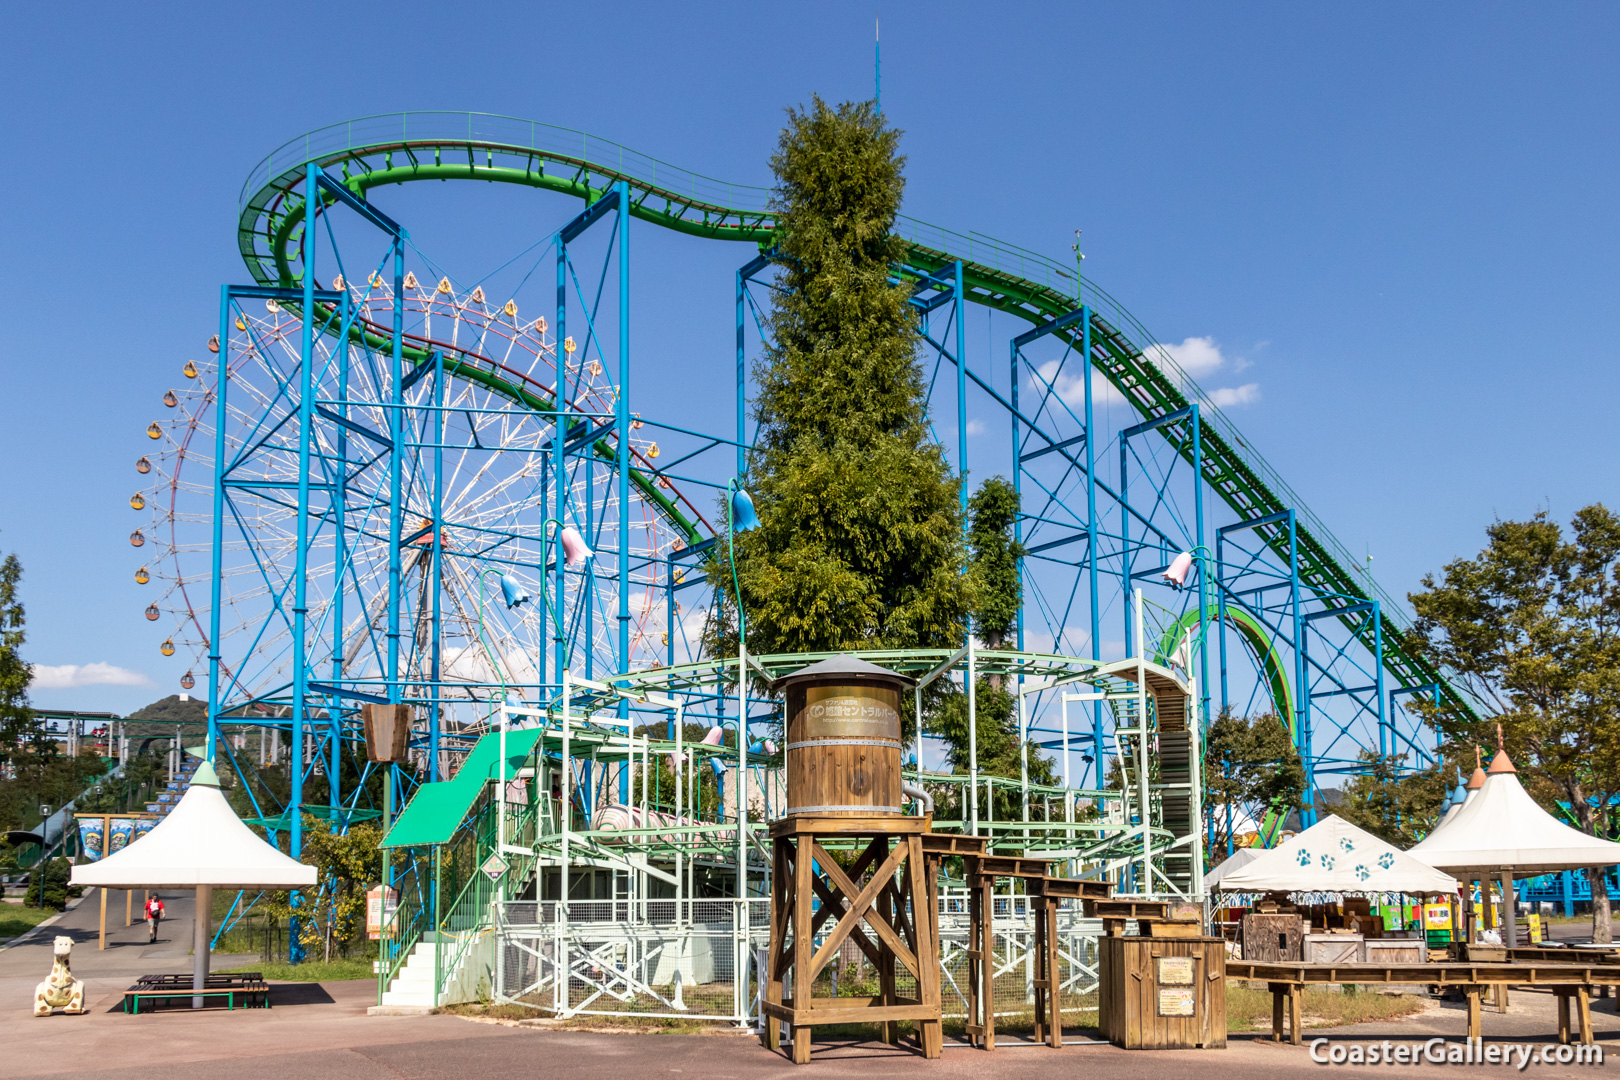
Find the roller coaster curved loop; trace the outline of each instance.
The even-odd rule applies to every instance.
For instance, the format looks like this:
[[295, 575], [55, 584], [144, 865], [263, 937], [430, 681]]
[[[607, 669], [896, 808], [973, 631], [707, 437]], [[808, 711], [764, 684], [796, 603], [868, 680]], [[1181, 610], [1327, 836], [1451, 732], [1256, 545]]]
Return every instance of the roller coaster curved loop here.
[[[306, 207], [301, 188], [304, 163], [316, 162], [362, 200], [376, 187], [432, 180], [467, 180], [515, 184], [567, 194], [593, 204], [618, 183], [629, 185], [632, 216], [681, 233], [771, 247], [774, 224], [766, 189], [717, 181], [571, 129], [492, 114], [428, 112], [366, 117], [314, 131], [281, 147], [256, 166], [242, 192], [238, 231], [240, 252], [256, 281], [269, 285], [294, 284]], [[1255, 529], [1267, 547], [1286, 559], [1290, 530], [1270, 517], [1293, 510], [1299, 581], [1318, 594], [1380, 602], [1380, 626], [1349, 613], [1339, 620], [1370, 652], [1380, 647], [1384, 666], [1404, 686], [1436, 685], [1440, 709], [1465, 719], [1476, 715], [1473, 703], [1414, 647], [1403, 607], [1368, 578], [1351, 570], [1358, 562], [1249, 445], [1221, 411], [1128, 312], [1095, 284], [1042, 256], [974, 233], [954, 233], [902, 216], [895, 227], [907, 246], [902, 276], [923, 280], [960, 261], [968, 301], [1018, 317], [1082, 348], [1076, 315], [1084, 304], [1091, 308], [1090, 361], [1146, 421], [1166, 417], [1197, 403], [1203, 420], [1201, 477], [1240, 518], [1261, 522]], [[543, 390], [507, 383], [469, 360], [460, 373], [539, 411], [550, 407]], [[678, 530], [696, 537], [697, 524], [661, 495], [646, 469], [636, 469], [634, 481]], [[1190, 464], [1194, 459], [1185, 443], [1176, 452]], [[428, 354], [420, 349], [407, 357], [419, 365]], [[1150, 358], [1138, 342], [1156, 350]]]

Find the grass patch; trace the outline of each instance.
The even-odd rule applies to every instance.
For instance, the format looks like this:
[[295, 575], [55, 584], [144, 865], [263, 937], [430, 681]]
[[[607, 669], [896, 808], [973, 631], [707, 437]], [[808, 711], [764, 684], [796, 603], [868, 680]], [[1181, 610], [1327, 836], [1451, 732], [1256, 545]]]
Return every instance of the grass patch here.
[[221, 972], [260, 972], [267, 981], [317, 982], [377, 979], [370, 960], [336, 960], [329, 962], [308, 962], [296, 965], [281, 963], [264, 964], [260, 963], [243, 965], [226, 969]]
[[6, 903], [0, 906], [0, 940], [6, 940], [22, 935], [46, 919], [60, 913], [54, 908], [40, 908]]
[[[1423, 996], [1372, 991], [1347, 992], [1323, 988], [1307, 987], [1303, 992], [1302, 1011], [1305, 1027], [1333, 1027], [1393, 1019], [1423, 1011], [1430, 1000]], [[1227, 983], [1228, 1032], [1267, 1031], [1271, 1029], [1272, 995], [1268, 990], [1234, 980]]]

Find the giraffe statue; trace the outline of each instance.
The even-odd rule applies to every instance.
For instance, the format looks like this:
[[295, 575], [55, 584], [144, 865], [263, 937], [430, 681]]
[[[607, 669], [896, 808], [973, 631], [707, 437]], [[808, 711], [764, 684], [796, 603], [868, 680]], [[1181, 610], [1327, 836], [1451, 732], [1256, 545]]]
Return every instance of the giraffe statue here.
[[66, 1014], [82, 1014], [86, 1011], [84, 1005], [84, 982], [72, 976], [69, 960], [73, 942], [68, 936], [56, 936], [53, 947], [54, 961], [50, 975], [36, 987], [34, 1013], [36, 1017], [52, 1015], [54, 1008], [62, 1008]]

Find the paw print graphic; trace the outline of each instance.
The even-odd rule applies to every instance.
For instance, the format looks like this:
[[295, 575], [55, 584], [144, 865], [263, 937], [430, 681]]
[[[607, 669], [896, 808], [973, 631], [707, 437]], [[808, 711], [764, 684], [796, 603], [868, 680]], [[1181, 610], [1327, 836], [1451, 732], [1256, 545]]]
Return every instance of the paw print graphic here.
[[1334, 869], [1336, 862], [1335, 857], [1329, 854], [1324, 854], [1320, 856], [1320, 861], [1323, 868], [1330, 870]]
[[1351, 838], [1342, 836], [1339, 842], [1342, 849], [1346, 852], [1351, 852], [1355, 850], [1355, 845]]
[[1313, 856], [1307, 850], [1301, 849], [1296, 856], [1300, 866], [1307, 867], [1311, 864]]
[[1370, 872], [1364, 864], [1358, 864], [1354, 869], [1357, 879], [1363, 881], [1367, 880], [1370, 876]]
[[1378, 858], [1377, 863], [1381, 868], [1386, 870], [1391, 868], [1395, 860], [1392, 852], [1385, 852]]

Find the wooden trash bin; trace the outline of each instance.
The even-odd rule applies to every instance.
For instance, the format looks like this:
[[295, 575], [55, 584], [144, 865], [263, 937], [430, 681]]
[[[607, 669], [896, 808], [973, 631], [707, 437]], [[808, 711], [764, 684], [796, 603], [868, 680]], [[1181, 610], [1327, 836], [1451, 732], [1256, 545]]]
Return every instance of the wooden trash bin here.
[[1125, 1049], [1167, 1049], [1222, 1048], [1226, 1046], [1225, 943], [1220, 937], [1178, 938], [1125, 936], [1099, 937], [1100, 985], [1099, 1027], [1104, 1038]]

